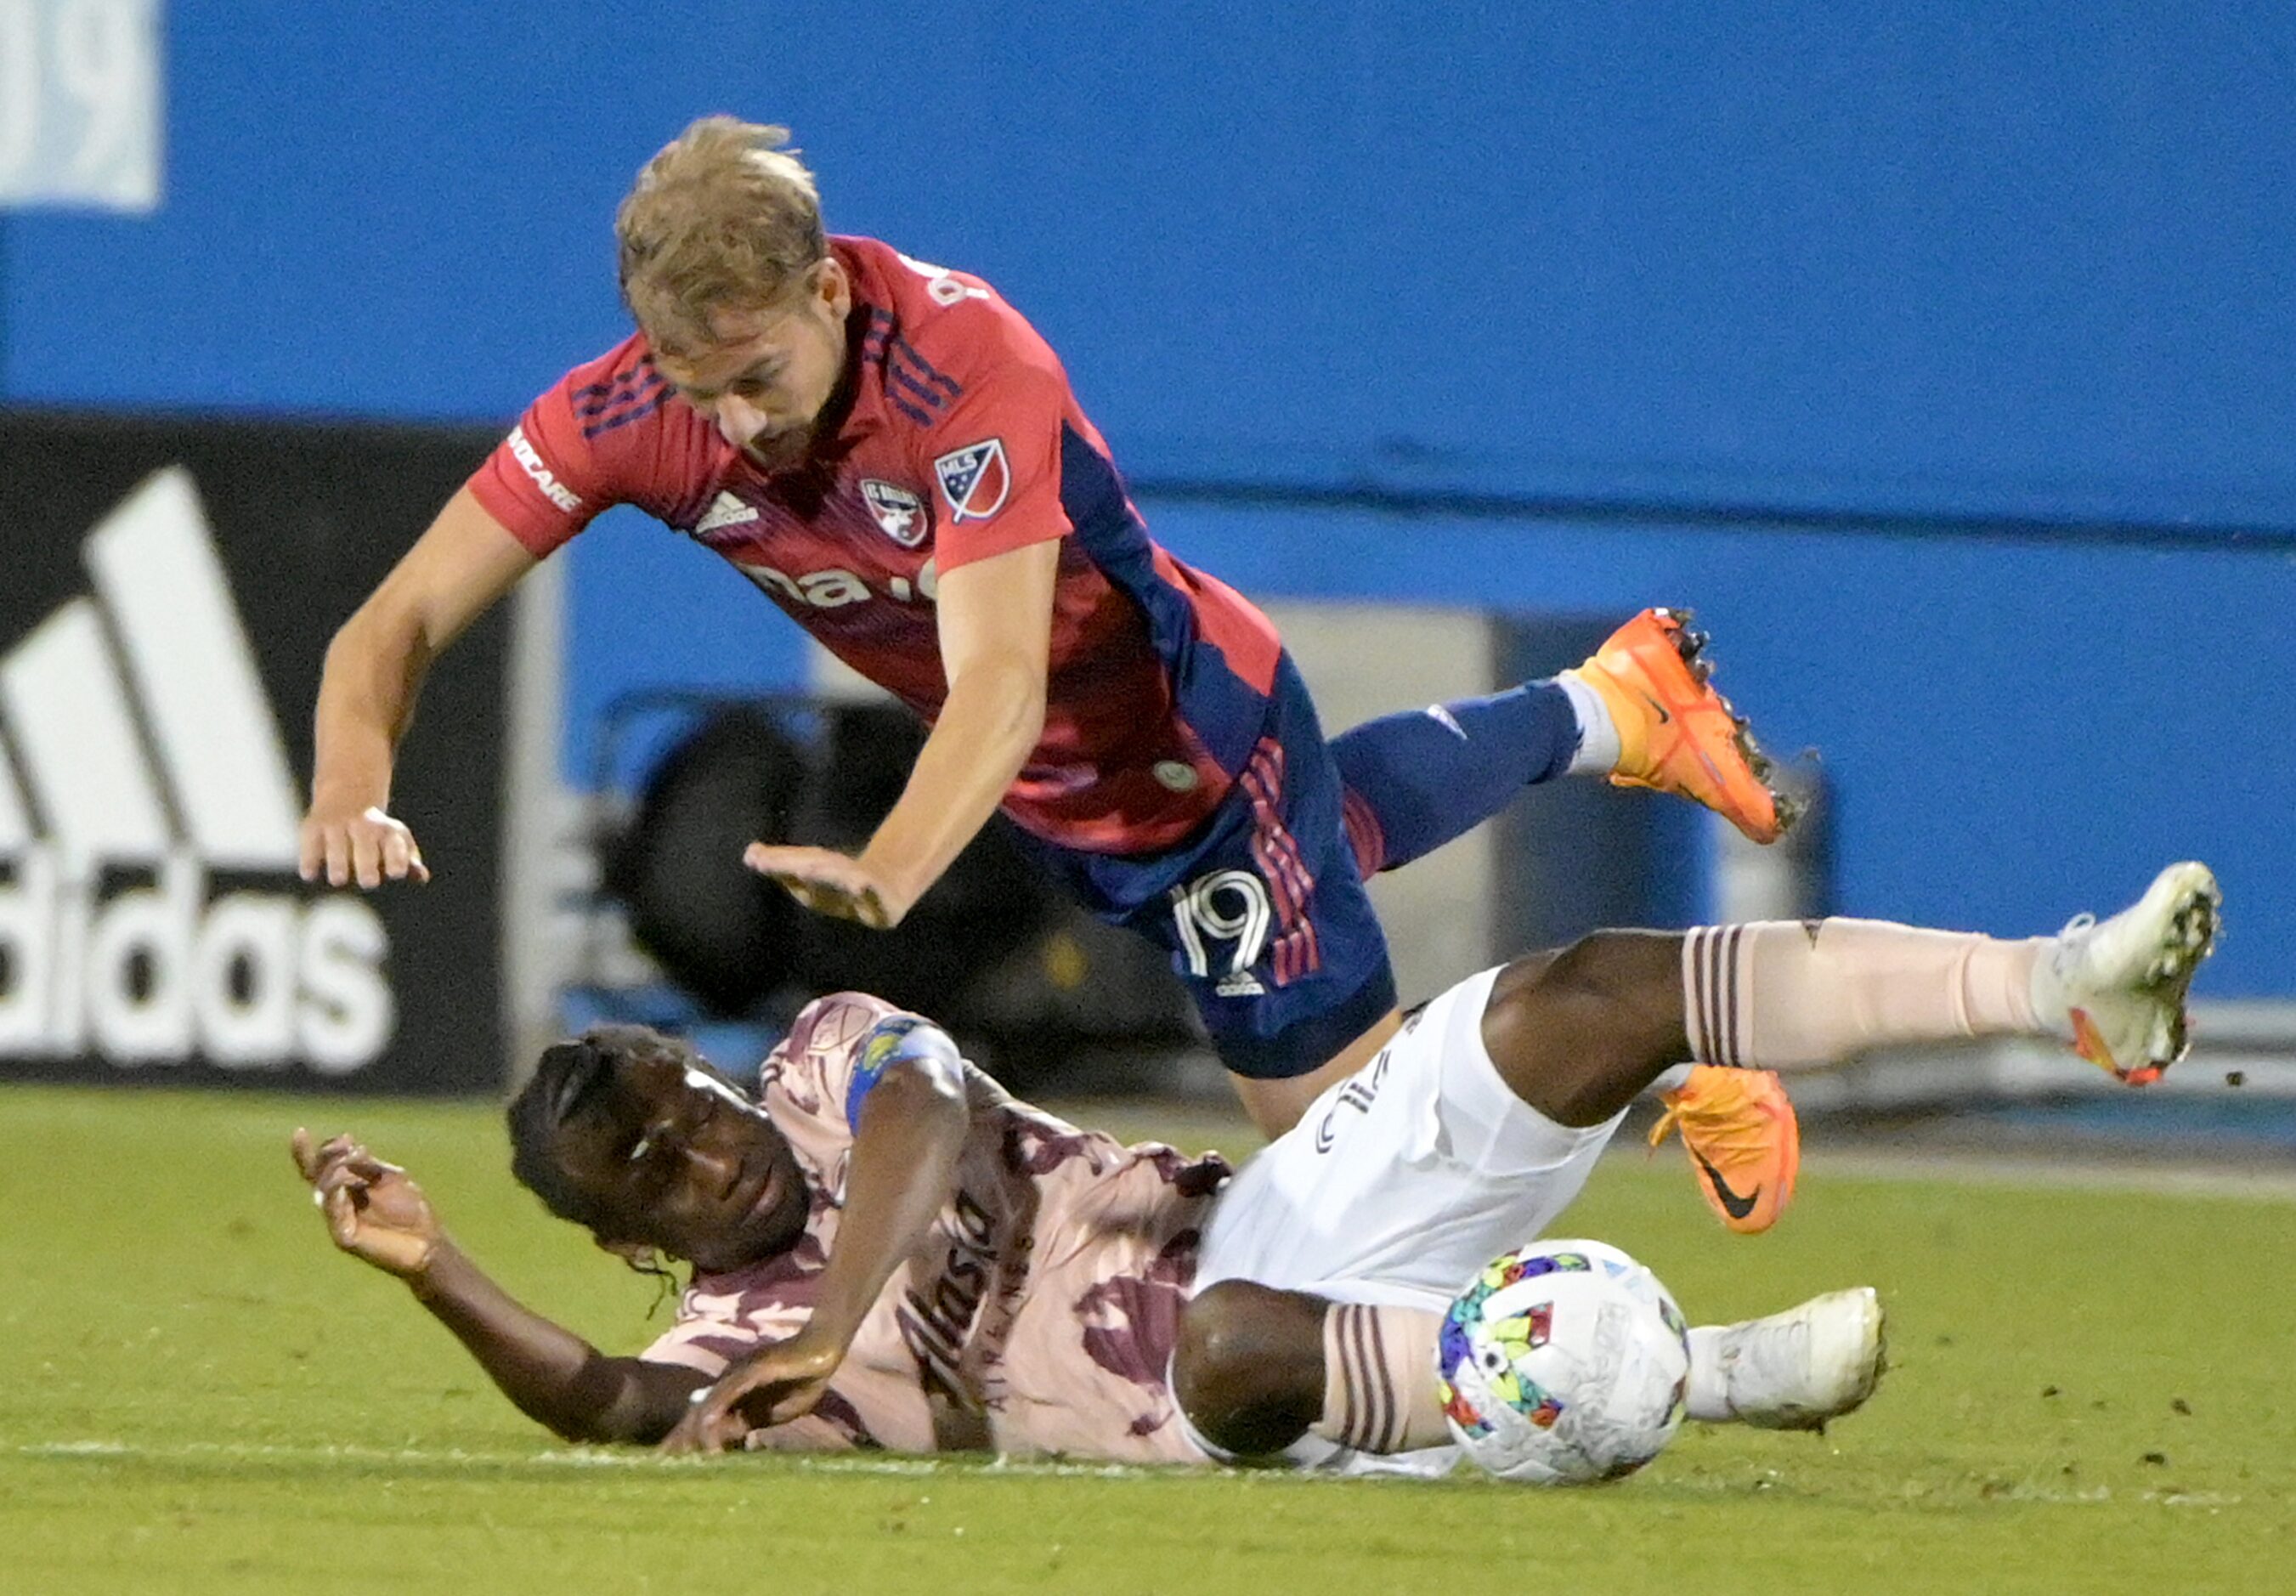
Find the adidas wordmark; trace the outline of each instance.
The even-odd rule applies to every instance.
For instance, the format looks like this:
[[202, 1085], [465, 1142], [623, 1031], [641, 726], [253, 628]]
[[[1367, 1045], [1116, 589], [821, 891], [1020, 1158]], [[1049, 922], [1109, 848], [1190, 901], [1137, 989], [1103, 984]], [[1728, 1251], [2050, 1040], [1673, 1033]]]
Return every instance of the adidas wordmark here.
[[[298, 1061], [331, 1074], [355, 1072], [380, 1057], [397, 1025], [385, 927], [371, 906], [350, 893], [310, 896], [284, 882], [296, 869], [299, 803], [280, 736], [189, 473], [172, 465], [145, 480], [88, 535], [84, 549], [94, 594], [69, 600], [0, 657], [0, 862], [11, 868], [0, 885], [0, 1059], [99, 1057], [122, 1065], [204, 1060], [226, 1067], [277, 1066]], [[106, 890], [119, 870], [151, 883]], [[212, 876], [244, 876], [219, 893]]]

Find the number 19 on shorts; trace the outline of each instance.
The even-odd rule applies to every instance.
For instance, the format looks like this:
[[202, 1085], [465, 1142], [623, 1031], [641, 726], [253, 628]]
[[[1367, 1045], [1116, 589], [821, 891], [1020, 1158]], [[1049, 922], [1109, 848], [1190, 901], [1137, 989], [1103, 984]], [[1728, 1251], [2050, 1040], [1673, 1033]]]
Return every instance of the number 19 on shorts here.
[[1215, 990], [1221, 997], [1262, 996], [1266, 988], [1250, 971], [1266, 948], [1274, 916], [1267, 886], [1256, 875], [1238, 868], [1216, 871], [1169, 890], [1176, 930], [1190, 975], [1201, 979], [1213, 979], [1213, 957], [1225, 950], [1224, 968], [1218, 975]]

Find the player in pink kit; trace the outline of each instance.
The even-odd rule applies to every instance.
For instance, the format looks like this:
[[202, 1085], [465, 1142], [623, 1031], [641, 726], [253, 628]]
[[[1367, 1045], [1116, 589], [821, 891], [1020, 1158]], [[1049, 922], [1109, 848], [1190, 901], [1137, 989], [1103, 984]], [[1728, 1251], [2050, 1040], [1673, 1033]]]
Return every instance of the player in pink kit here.
[[[939, 1029], [869, 997], [841, 993], [813, 1003], [762, 1066], [755, 1098], [788, 1148], [791, 1164], [734, 1175], [735, 1204], [758, 1182], [757, 1211], [767, 1219], [804, 1217], [793, 1246], [726, 1272], [697, 1276], [676, 1325], [642, 1355], [713, 1379], [761, 1341], [799, 1338], [816, 1315], [845, 1221], [866, 1099], [903, 1067], [934, 1076], [948, 1099], [904, 1114], [903, 1133], [939, 1108], [949, 1123], [947, 1173], [915, 1185], [949, 1194], [877, 1292], [839, 1367], [837, 1396], [767, 1441], [783, 1447], [873, 1444], [911, 1452], [957, 1448], [1184, 1460], [1196, 1455], [1177, 1419], [1164, 1373], [1207, 1211], [1231, 1172], [1216, 1155], [1191, 1161], [1164, 1145], [1127, 1148], [1014, 1100], [985, 1075], [962, 1064]], [[673, 1061], [689, 1096], [680, 1108], [731, 1105], [672, 1042], [640, 1030], [598, 1035], [549, 1061], [514, 1132], [523, 1179], [540, 1190], [559, 1172], [559, 1160], [533, 1155], [565, 1137], [566, 1096], [626, 1089], [610, 1060], [630, 1057]], [[620, 1129], [629, 1119], [603, 1105], [577, 1124]], [[865, 1223], [866, 1199], [851, 1211]]]
[[[413, 1182], [348, 1137], [294, 1148], [339, 1246], [404, 1278], [523, 1411], [570, 1438], [798, 1449], [998, 1450], [1152, 1462], [1260, 1457], [1303, 1466], [1440, 1470], [1453, 1460], [1437, 1396], [1435, 1345], [1443, 1308], [1484, 1263], [1545, 1232], [1577, 1194], [1634, 1098], [1681, 1058], [1724, 1068], [1817, 1069], [1878, 1046], [2000, 1035], [2055, 1036], [2126, 1079], [2156, 1074], [2185, 1049], [2185, 989], [2213, 939], [2218, 894], [2204, 866], [2167, 868], [2136, 905], [2101, 923], [2079, 917], [2056, 937], [2009, 941], [1863, 920], [1753, 923], [1674, 933], [1610, 932], [1469, 978], [1421, 1009], [1375, 1057], [1230, 1179], [1224, 1164], [1078, 1130], [1015, 1101], [965, 1062], [931, 1023], [851, 993], [816, 1001], [746, 1089], [711, 1071], [682, 1044], [636, 1026], [552, 1047], [510, 1109], [514, 1172], [550, 1208], [634, 1262], [667, 1255], [694, 1266], [676, 1324], [639, 1357], [611, 1357], [509, 1298], [452, 1244]], [[1811, 1426], [1862, 1403], [1880, 1374], [1882, 1314], [1873, 1291], [1837, 1291], [1770, 1318], [1690, 1332], [1689, 1416], [1779, 1427]]]
[[[1167, 948], [1253, 1117], [1273, 1133], [1395, 1032], [1397, 992], [1363, 878], [1421, 854], [1501, 809], [1523, 785], [1579, 769], [1688, 794], [1766, 841], [1788, 819], [1677, 616], [1648, 611], [1565, 679], [1370, 723], [1327, 745], [1305, 688], [1268, 621], [1239, 595], [1156, 545], [1046, 341], [981, 279], [823, 229], [812, 179], [772, 129], [715, 117], [695, 124], [646, 167], [617, 217], [622, 286], [640, 331], [548, 390], [335, 639], [320, 687], [313, 800], [303, 830], [303, 870], [339, 884], [427, 874], [411, 831], [388, 811], [391, 767], [424, 670], [472, 619], [608, 506], [632, 503], [729, 561], [826, 648], [913, 707], [932, 728], [903, 794], [858, 857], [810, 848], [752, 846], [746, 860], [816, 909], [881, 926], [898, 923], [1000, 805], [1095, 912]], [[1724, 1132], [1775, 1141], [1792, 1130], [1782, 1091], [1718, 1082], [1682, 1120], [1687, 1140]], [[1792, 1184], [1788, 1148], [1771, 1159], [1765, 1224]]]

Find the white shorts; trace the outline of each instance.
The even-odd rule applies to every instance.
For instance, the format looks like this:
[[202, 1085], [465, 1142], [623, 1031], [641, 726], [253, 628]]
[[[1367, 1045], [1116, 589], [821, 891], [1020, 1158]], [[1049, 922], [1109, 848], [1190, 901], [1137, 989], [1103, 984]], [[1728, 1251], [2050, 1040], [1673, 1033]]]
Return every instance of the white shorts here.
[[[1501, 1079], [1481, 1041], [1480, 1024], [1497, 969], [1463, 981], [1430, 1003], [1373, 1062], [1317, 1098], [1295, 1127], [1248, 1162], [1216, 1202], [1200, 1255], [1195, 1290], [1229, 1278], [1347, 1301], [1443, 1311], [1488, 1262], [1538, 1237], [1576, 1197], [1623, 1116], [1582, 1131], [1558, 1125], [1522, 1102]], [[1351, 1474], [1443, 1475], [1458, 1462], [1451, 1445], [1385, 1456], [1357, 1452], [1309, 1433], [1284, 1452], [1293, 1467]], [[1197, 1435], [1210, 1454], [1226, 1458]]]
[[1231, 1278], [1349, 1301], [1445, 1310], [1484, 1264], [1539, 1236], [1576, 1197], [1624, 1115], [1587, 1130], [1562, 1127], [1529, 1107], [1504, 1082], [1482, 1043], [1480, 1023], [1497, 969], [1464, 980], [1433, 1000], [1371, 1063], [1316, 1099], [1296, 1126], [1248, 1162], [1215, 1205], [1200, 1255], [1195, 1289]]

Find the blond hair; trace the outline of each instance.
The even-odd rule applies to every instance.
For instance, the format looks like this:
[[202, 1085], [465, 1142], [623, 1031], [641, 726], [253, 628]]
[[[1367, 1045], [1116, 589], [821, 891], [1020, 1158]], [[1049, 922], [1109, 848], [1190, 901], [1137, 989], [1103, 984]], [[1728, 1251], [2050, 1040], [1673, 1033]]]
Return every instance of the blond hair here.
[[644, 166], [616, 214], [619, 280], [625, 303], [655, 345], [673, 356], [690, 354], [715, 341], [714, 319], [719, 312], [767, 310], [801, 288], [827, 251], [815, 180], [789, 144], [789, 129], [717, 115], [696, 120]]

